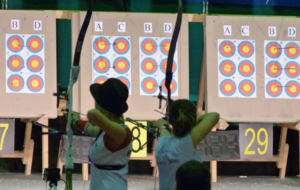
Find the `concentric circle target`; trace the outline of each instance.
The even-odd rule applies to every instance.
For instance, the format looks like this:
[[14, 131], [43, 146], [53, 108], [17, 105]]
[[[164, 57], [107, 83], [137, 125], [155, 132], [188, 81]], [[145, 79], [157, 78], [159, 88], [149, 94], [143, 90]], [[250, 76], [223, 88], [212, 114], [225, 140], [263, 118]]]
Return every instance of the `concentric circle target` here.
[[255, 70], [254, 64], [250, 61], [248, 60], [244, 60], [246, 61], [243, 61], [239, 64], [238, 69], [239, 73], [243, 76], [245, 77], [249, 77], [253, 75]]
[[275, 42], [269, 42], [266, 47], [265, 51], [267, 55], [271, 58], [277, 58], [281, 55], [282, 51], [281, 45], [279, 43]]
[[[160, 66], [160, 70], [165, 74], [166, 73], [167, 65], [167, 58], [166, 58], [162, 60]], [[172, 71], [173, 73], [176, 72], [177, 69], [177, 65], [175, 61], [173, 59], [172, 67]]]
[[27, 43], [27, 47], [29, 51], [33, 53], [37, 53], [41, 51], [42, 50], [44, 46], [43, 44], [43, 40], [38, 36], [32, 36], [28, 38]]
[[299, 46], [298, 44], [294, 42], [292, 42], [288, 43], [285, 47], [285, 51], [284, 51], [286, 56], [291, 59], [295, 59], [299, 57]]
[[157, 82], [154, 78], [150, 77], [146, 77], [148, 78], [143, 79], [141, 85], [141, 87], [144, 93], [149, 94], [153, 94], [157, 91], [158, 87], [158, 83]]
[[[170, 86], [171, 94], [174, 94], [176, 91], [178, 87], [176, 81], [172, 79]], [[162, 80], [161, 84], [162, 88], [162, 92], [165, 94], [169, 93], [168, 92], [167, 89], [165, 85], [165, 80], [166, 79]]]
[[166, 39], [162, 40], [160, 44], [160, 49], [161, 51], [164, 55], [168, 55], [170, 48], [171, 43], [171, 39]]
[[143, 53], [147, 54], [148, 55], [153, 55], [157, 50], [157, 46], [156, 42], [152, 39], [151, 38], [148, 38], [144, 39], [141, 43], [141, 47], [140, 47]]
[[226, 79], [222, 81], [220, 85], [220, 89], [221, 93], [225, 96], [232, 96], [236, 91], [236, 85], [234, 81], [230, 79]]
[[279, 81], [273, 80], [272, 80], [268, 82], [266, 86], [267, 94], [272, 97], [278, 97], [282, 92], [282, 85]]
[[286, 85], [285, 91], [288, 96], [294, 98], [299, 96], [300, 92], [300, 86], [298, 82], [294, 80], [287, 82]]
[[250, 96], [253, 95], [254, 91], [255, 93], [255, 87], [254, 83], [250, 80], [246, 79], [247, 80], [242, 80], [239, 85], [239, 91], [242, 95], [246, 96]]
[[93, 66], [95, 70], [99, 73], [103, 73], [101, 74], [108, 72], [111, 66], [110, 67], [110, 62], [107, 58], [103, 56], [101, 56], [97, 57], [94, 61]]
[[105, 76], [98, 76], [94, 81], [94, 83], [98, 84], [102, 84], [106, 81], [107, 81], [108, 78]]
[[147, 58], [146, 58], [142, 61], [141, 66], [142, 71], [146, 74], [152, 74], [156, 72], [157, 70], [157, 63], [155, 59], [149, 57]]
[[17, 75], [12, 75], [8, 78], [7, 83], [8, 88], [12, 91], [17, 92], [21, 91], [23, 89], [24, 85], [24, 80], [21, 75], [19, 75], [15, 74]]
[[129, 42], [126, 38], [120, 37], [116, 39], [115, 40], [113, 44], [113, 48], [116, 53], [121, 54], [125, 54], [129, 51], [130, 47], [130, 43]]
[[128, 78], [121, 76], [122, 77], [117, 77], [117, 79], [118, 79], [124, 83], [127, 87], [129, 90], [130, 88], [130, 82]]
[[266, 72], [268, 75], [269, 76], [273, 78], [279, 77], [281, 75], [282, 71], [282, 67], [280, 63], [276, 61], [273, 61], [269, 62], [266, 66]]
[[220, 52], [222, 56], [226, 57], [230, 57], [234, 55], [236, 50], [234, 43], [231, 42], [231, 41], [225, 40], [227, 41], [224, 41], [220, 44], [219, 48], [219, 52]]
[[124, 74], [124, 73], [128, 72], [129, 68], [130, 70], [130, 65], [128, 60], [124, 57], [117, 57], [119, 58], [115, 59], [114, 63], [113, 63], [115, 71], [120, 74]]
[[234, 75], [234, 74], [236, 70], [235, 64], [230, 60], [225, 60], [221, 62], [219, 66], [219, 71], [220, 69], [221, 74], [227, 77]]
[[254, 51], [254, 47], [252, 43], [248, 41], [244, 41], [240, 42], [238, 50], [238, 52], [242, 57], [247, 58], [251, 57], [253, 55]]
[[104, 54], [108, 52], [110, 49], [110, 45], [111, 47], [109, 40], [105, 37], [99, 37], [95, 39], [93, 45], [93, 49], [100, 54]]
[[285, 71], [286, 75], [290, 77], [290, 78], [294, 78], [298, 77], [300, 73], [299, 71], [300, 67], [298, 63], [293, 61], [291, 61], [287, 63], [286, 66]]
[[34, 55], [30, 57], [29, 57], [27, 61], [27, 68], [32, 72], [37, 72], [41, 71], [44, 65], [42, 58], [38, 56]]
[[23, 40], [20, 36], [16, 35], [14, 35], [10, 37], [9, 38], [7, 42], [7, 46], [10, 51], [15, 52], [19, 52], [23, 49], [24, 45], [24, 41]]
[[44, 85], [43, 79], [39, 76], [37, 75], [34, 75], [30, 76], [27, 80], [27, 86], [30, 91], [34, 92], [38, 92], [43, 89]]
[[22, 57], [18, 55], [13, 55], [9, 57], [7, 61], [7, 66], [9, 69], [10, 70], [14, 72], [18, 72], [22, 70], [24, 67], [24, 61]]

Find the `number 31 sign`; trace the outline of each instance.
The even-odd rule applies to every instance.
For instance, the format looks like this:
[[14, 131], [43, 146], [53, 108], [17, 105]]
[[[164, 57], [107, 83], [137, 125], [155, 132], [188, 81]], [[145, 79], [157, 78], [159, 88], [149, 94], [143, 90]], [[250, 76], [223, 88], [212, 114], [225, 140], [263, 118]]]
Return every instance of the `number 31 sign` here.
[[266, 123], [263, 124], [239, 124], [239, 137], [240, 153], [240, 157], [243, 158], [272, 158], [273, 156], [273, 124]]

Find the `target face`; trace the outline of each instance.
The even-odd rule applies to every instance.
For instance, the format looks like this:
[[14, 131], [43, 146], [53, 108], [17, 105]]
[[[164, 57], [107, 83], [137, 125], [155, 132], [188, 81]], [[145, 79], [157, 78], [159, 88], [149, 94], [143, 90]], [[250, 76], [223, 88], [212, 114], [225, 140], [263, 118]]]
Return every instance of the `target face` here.
[[27, 68], [32, 72], [38, 72], [42, 69], [44, 64], [42, 58], [38, 56], [32, 56], [28, 58], [27, 63]]
[[24, 67], [24, 61], [22, 57], [18, 55], [13, 55], [9, 57], [7, 61], [7, 66], [9, 69], [10, 70], [14, 72], [16, 72], [21, 71]]
[[298, 95], [299, 97], [300, 90], [300, 86], [298, 82], [294, 81], [289, 81], [286, 85], [286, 86], [285, 90], [287, 95], [293, 98], [297, 97]]
[[119, 54], [125, 54], [129, 51], [130, 45], [128, 40], [122, 37], [120, 37], [116, 39], [115, 40], [113, 44], [115, 45], [113, 47], [115, 52]]
[[[170, 86], [171, 95], [172, 94], [177, 90], [177, 85], [176, 81], [172, 79]], [[167, 89], [165, 85], [165, 78], [161, 83], [163, 93], [166, 94], [168, 93]]]
[[255, 70], [254, 64], [250, 61], [248, 60], [244, 60], [246, 61], [242, 61], [239, 65], [238, 70], [241, 75], [245, 77], [249, 77], [252, 76]]
[[235, 72], [236, 71], [235, 64], [230, 60], [226, 60], [222, 61], [219, 67], [219, 69], [222, 75], [226, 76], [227, 77], [232, 76]]
[[109, 40], [105, 37], [99, 37], [94, 40], [93, 49], [97, 52], [101, 54], [104, 54], [108, 52], [110, 48], [110, 44]]
[[285, 71], [286, 75], [292, 78], [294, 78], [298, 77], [300, 73], [299, 70], [300, 68], [298, 63], [291, 61], [290, 63], [289, 61], [286, 65], [286, 67]]
[[230, 41], [226, 41], [228, 40], [224, 41], [220, 44], [219, 48], [219, 52], [220, 52], [222, 56], [226, 57], [230, 57], [234, 55], [235, 51], [235, 45]]
[[269, 76], [273, 78], [275, 78], [281, 75], [282, 71], [282, 68], [280, 63], [276, 61], [273, 61], [269, 62], [266, 66], [266, 71], [268, 75]]
[[168, 55], [171, 43], [171, 39], [167, 39], [163, 40], [160, 44], [160, 48], [161, 52], [165, 55]]
[[295, 58], [299, 57], [299, 45], [294, 42], [292, 42], [288, 43], [285, 47], [285, 51], [284, 51], [287, 57], [291, 59], [297, 59]]
[[12, 91], [17, 92], [23, 89], [24, 85], [24, 81], [22, 77], [19, 75], [13, 75], [9, 77], [7, 83], [8, 88]]
[[7, 46], [10, 51], [14, 52], [18, 52], [22, 50], [24, 46], [24, 42], [22, 38], [21, 37], [17, 35], [14, 35], [10, 37], [7, 42]]
[[249, 96], [253, 95], [253, 94], [255, 91], [255, 87], [254, 83], [250, 80], [246, 79], [246, 80], [241, 81], [239, 85], [239, 91], [241, 94], [245, 96]]
[[282, 84], [278, 81], [272, 80], [273, 81], [269, 81], [267, 84], [266, 89], [269, 96], [274, 97], [278, 97], [282, 92]]
[[118, 79], [124, 83], [127, 87], [129, 90], [130, 88], [130, 84], [129, 80], [125, 77], [117, 77], [117, 79]]
[[150, 77], [145, 78], [142, 82], [141, 87], [144, 93], [149, 94], [153, 94], [157, 91], [158, 87], [158, 83], [157, 82], [154, 78]]
[[254, 48], [253, 44], [248, 41], [242, 41], [239, 45], [239, 49], [238, 47], [239, 51], [238, 52], [242, 57], [247, 58], [252, 56], [254, 52]]
[[143, 60], [141, 65], [142, 71], [146, 74], [152, 74], [156, 72], [157, 70], [157, 62], [152, 58], [147, 58]]
[[104, 76], [101, 76], [97, 77], [94, 81], [94, 83], [101, 84], [103, 84], [108, 78]]
[[[160, 66], [160, 70], [165, 74], [166, 73], [167, 65], [167, 58], [166, 58], [162, 60]], [[177, 69], [177, 65], [175, 61], [173, 59], [172, 67], [172, 71], [173, 73], [176, 72]]]
[[282, 51], [281, 45], [279, 43], [275, 42], [269, 42], [267, 45], [265, 50], [267, 55], [271, 58], [277, 58], [281, 55]]
[[110, 63], [108, 59], [105, 57], [101, 56], [97, 58], [96, 58], [93, 64], [94, 69], [99, 73], [104, 73], [108, 72], [108, 71], [110, 67]]
[[233, 80], [227, 79], [226, 79], [222, 81], [220, 85], [220, 90], [223, 95], [228, 96], [232, 96], [236, 91], [236, 86]]
[[43, 48], [43, 40], [38, 36], [33, 36], [29, 38], [28, 38], [27, 42], [27, 46], [28, 50], [34, 53], [36, 53], [40, 52]]
[[40, 76], [36, 75], [32, 75], [34, 76], [30, 76], [27, 81], [27, 86], [30, 91], [34, 92], [38, 92], [43, 88], [44, 84], [43, 85], [43, 80]]
[[141, 44], [141, 48], [142, 52], [148, 55], [150, 55], [154, 54], [157, 50], [157, 46], [156, 42], [152, 39], [151, 38], [147, 38], [143, 40]]
[[117, 58], [114, 62], [114, 68], [117, 73], [122, 74], [126, 73], [129, 70], [130, 66], [129, 61], [124, 57], [121, 57]]

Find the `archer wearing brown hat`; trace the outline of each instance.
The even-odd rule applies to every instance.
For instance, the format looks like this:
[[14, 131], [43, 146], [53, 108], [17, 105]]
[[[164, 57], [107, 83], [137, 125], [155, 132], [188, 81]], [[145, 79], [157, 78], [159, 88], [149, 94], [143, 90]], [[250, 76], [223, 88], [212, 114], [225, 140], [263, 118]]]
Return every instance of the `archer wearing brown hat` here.
[[128, 110], [128, 106], [126, 102], [128, 95], [128, 89], [126, 85], [118, 79], [111, 78], [102, 84], [92, 84], [90, 87], [90, 91], [96, 103], [95, 108], [88, 111], [87, 116], [90, 123], [86, 123], [84, 124], [77, 121], [76, 126], [86, 133], [85, 134], [92, 136], [97, 137], [89, 152], [89, 156], [91, 164], [91, 175], [90, 190], [106, 190], [110, 189], [127, 190], [127, 181], [125, 177], [128, 172], [128, 163], [132, 147], [131, 138], [132, 140], [132, 134], [129, 128], [124, 124], [123, 113]]

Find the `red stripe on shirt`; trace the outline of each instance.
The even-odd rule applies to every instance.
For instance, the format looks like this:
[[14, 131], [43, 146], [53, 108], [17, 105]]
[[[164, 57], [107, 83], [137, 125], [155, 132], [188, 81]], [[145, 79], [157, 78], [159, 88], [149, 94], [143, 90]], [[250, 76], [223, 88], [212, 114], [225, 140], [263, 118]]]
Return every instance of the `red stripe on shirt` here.
[[128, 146], [130, 143], [132, 139], [132, 135], [131, 130], [127, 127], [125, 128], [126, 132], [126, 137], [122, 143], [118, 148], [112, 148], [107, 145], [107, 141], [109, 136], [105, 133], [103, 137], [104, 144], [106, 148], [112, 152], [115, 152], [124, 148]]

